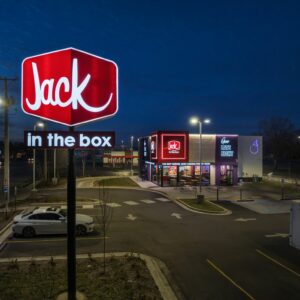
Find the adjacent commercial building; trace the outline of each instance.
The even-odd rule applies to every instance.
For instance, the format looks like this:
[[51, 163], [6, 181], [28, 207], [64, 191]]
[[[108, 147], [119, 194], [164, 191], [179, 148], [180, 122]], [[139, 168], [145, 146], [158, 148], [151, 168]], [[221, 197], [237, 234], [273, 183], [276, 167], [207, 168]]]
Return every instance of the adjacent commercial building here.
[[123, 167], [131, 165], [131, 161], [134, 167], [138, 166], [138, 151], [132, 151], [132, 153], [129, 149], [128, 151], [122, 150], [106, 150], [103, 155], [103, 165], [106, 166], [110, 166], [114, 167], [119, 166], [123, 166]]
[[203, 134], [201, 146], [200, 145], [200, 135], [181, 131], [176, 132], [172, 131], [159, 131], [147, 136], [139, 139], [139, 171], [142, 178], [156, 183], [161, 186], [199, 185], [200, 176], [200, 169], [202, 174], [202, 185], [235, 185], [240, 180], [248, 181], [253, 180], [260, 180], [262, 177], [262, 136], [241, 136], [233, 134], [227, 134], [223, 135], [215, 134]]

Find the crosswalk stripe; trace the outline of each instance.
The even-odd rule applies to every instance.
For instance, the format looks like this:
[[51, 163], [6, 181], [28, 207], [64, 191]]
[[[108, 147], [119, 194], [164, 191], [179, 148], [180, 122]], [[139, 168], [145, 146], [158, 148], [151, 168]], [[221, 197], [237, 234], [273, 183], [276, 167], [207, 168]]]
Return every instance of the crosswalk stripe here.
[[134, 201], [125, 201], [122, 203], [124, 203], [128, 205], [138, 205], [140, 204]]
[[94, 205], [89, 205], [85, 204], [87, 205], [82, 205], [82, 208], [85, 209], [93, 209], [94, 207]]
[[121, 205], [117, 203], [107, 203], [106, 205], [113, 208], [117, 207], [121, 207]]
[[170, 200], [166, 198], [154, 198], [157, 200], [163, 202], [169, 202]]
[[144, 199], [139, 201], [143, 202], [147, 204], [151, 204], [156, 203], [155, 201], [146, 199]]

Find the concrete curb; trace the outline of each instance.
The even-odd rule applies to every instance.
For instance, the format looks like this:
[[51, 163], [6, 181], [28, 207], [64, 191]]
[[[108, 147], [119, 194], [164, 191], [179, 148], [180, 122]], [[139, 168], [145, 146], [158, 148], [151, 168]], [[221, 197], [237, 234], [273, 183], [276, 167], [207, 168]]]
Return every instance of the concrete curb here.
[[183, 203], [179, 200], [181, 199], [176, 199], [176, 203], [180, 206], [190, 211], [201, 214], [217, 216], [225, 216], [233, 214], [231, 213], [233, 212], [217, 204], [210, 202], [212, 201], [206, 200], [207, 201], [218, 207], [222, 208], [225, 211], [223, 212], [217, 213], [213, 213], [213, 212], [197, 210], [187, 204]]
[[[174, 203], [181, 207], [182, 208], [188, 211], [200, 214], [209, 215], [220, 216], [229, 215], [233, 214], [231, 213], [233, 212], [217, 204], [213, 203], [212, 204], [217, 206], [221, 208], [226, 211], [223, 213], [213, 213], [201, 211], [197, 210], [190, 206], [182, 203], [183, 202], [180, 202], [179, 198], [174, 199], [174, 198], [169, 195], [165, 192], [153, 190], [150, 191], [152, 191], [160, 194], [166, 197]], [[206, 200], [207, 201], [211, 202], [212, 201]], [[148, 188], [147, 190], [149, 190]]]
[[11, 233], [11, 227], [13, 223], [13, 220], [7, 224], [0, 232], [0, 251], [1, 251], [5, 248], [7, 244], [5, 242], [8, 237]]
[[[144, 254], [124, 252], [114, 252], [110, 253], [106, 253], [106, 257], [111, 257], [116, 256], [114, 257], [132, 256], [140, 258], [145, 262], [148, 269], [153, 279], [159, 290], [161, 295], [164, 300], [176, 300], [180, 299], [175, 293], [172, 288], [160, 267], [158, 263], [163, 263], [158, 259]], [[32, 257], [13, 257], [11, 258], [1, 258], [0, 263], [8, 263], [12, 261], [24, 262], [28, 262], [32, 261]], [[40, 256], [34, 257], [34, 261], [46, 261], [52, 258], [55, 260], [65, 260], [68, 258], [64, 255], [57, 256]], [[75, 257], [78, 259], [88, 259], [89, 257], [96, 258], [103, 258], [103, 253], [95, 253], [91, 255], [85, 254], [79, 254]]]

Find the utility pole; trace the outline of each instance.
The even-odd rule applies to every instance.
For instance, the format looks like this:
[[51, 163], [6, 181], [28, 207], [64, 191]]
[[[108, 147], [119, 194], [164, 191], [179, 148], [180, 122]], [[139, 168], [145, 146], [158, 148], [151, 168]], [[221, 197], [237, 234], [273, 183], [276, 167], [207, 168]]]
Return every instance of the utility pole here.
[[10, 200], [10, 173], [9, 154], [9, 118], [8, 114], [9, 108], [12, 103], [11, 99], [8, 96], [8, 81], [14, 81], [18, 78], [14, 78], [0, 77], [0, 81], [4, 81], [4, 168], [3, 189], [4, 193], [5, 191], [6, 197], [6, 213], [8, 209], [8, 204]]
[[133, 140], [134, 138], [135, 137], [131, 136], [131, 174], [130, 172], [131, 176], [133, 176]]
[[[46, 183], [48, 180], [48, 164], [47, 153], [47, 149], [44, 149], [44, 178]], [[44, 122], [44, 130], [47, 131], [47, 124], [48, 123]]]

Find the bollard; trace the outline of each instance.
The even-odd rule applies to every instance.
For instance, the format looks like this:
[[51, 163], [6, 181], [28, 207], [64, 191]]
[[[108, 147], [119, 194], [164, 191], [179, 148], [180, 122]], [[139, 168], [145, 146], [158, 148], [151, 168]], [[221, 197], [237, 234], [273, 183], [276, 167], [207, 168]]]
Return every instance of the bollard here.
[[285, 196], [284, 198], [284, 180], [282, 177], [281, 182], [281, 200], [284, 200]]
[[217, 191], [216, 189], [217, 193], [217, 201], [219, 201], [219, 186], [217, 186]]
[[242, 195], [242, 189], [240, 189], [240, 201], [242, 201], [243, 200]]

